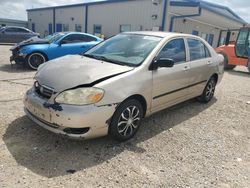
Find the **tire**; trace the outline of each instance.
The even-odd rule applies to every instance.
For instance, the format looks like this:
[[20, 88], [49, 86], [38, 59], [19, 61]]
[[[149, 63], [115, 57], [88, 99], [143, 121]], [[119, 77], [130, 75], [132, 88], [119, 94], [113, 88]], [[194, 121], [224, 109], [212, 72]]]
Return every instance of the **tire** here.
[[28, 56], [26, 60], [27, 64], [27, 65], [30, 69], [37, 70], [37, 69], [39, 66], [40, 65], [47, 61], [46, 56], [41, 53], [36, 52], [34, 53], [33, 53], [29, 55]]
[[213, 76], [208, 82], [202, 94], [202, 95], [197, 98], [199, 102], [206, 103], [210, 102], [214, 96], [214, 94], [216, 86], [216, 80]]
[[141, 120], [142, 120], [143, 116], [143, 108], [140, 102], [134, 99], [130, 99], [125, 101], [118, 107], [113, 116], [111, 122], [109, 129], [109, 133], [115, 140], [120, 141], [126, 141], [130, 139], [135, 135], [139, 128]]
[[224, 69], [227, 70], [231, 70], [235, 68], [237, 66], [233, 65], [229, 65], [228, 62], [228, 56], [227, 55], [223, 53], [218, 53], [224, 56]]
[[248, 62], [248, 70], [250, 74], [250, 59]]

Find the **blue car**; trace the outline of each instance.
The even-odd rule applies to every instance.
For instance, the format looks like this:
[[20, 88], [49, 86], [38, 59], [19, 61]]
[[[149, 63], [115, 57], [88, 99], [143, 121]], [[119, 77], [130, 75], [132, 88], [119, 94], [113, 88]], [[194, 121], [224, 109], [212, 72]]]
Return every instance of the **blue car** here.
[[18, 64], [25, 64], [30, 68], [36, 70], [38, 66], [45, 62], [65, 55], [72, 54], [81, 54], [85, 52], [103, 40], [95, 36], [89, 34], [76, 32], [64, 32], [62, 33], [57, 33], [50, 35], [43, 39], [36, 37], [31, 38], [16, 45], [10, 49], [12, 51], [12, 55], [10, 58], [10, 62], [14, 61]]

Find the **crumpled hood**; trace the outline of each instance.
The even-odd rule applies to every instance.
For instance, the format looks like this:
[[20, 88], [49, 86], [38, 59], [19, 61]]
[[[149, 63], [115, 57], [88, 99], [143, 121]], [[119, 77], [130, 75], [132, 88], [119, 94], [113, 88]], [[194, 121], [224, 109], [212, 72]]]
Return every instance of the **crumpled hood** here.
[[14, 50], [14, 49], [23, 47], [28, 45], [39, 44], [49, 44], [49, 41], [45, 39], [42, 39], [36, 36], [34, 37], [33, 37], [29, 39], [23, 41], [17, 44], [9, 50]]
[[123, 66], [110, 63], [77, 55], [68, 55], [63, 57], [55, 59], [45, 63], [39, 67], [37, 72], [35, 78], [39, 83], [39, 84], [47, 86], [54, 89], [56, 93], [57, 92], [76, 87], [81, 85], [90, 84], [98, 80], [115, 75], [129, 71], [135, 68], [132, 67]]

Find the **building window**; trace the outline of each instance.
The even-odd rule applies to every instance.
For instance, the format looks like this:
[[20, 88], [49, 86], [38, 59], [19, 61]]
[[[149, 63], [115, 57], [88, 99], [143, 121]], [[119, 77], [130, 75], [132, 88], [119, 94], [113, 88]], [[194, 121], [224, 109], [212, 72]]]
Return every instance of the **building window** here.
[[81, 32], [82, 30], [82, 25], [80, 24], [75, 24], [75, 31], [77, 32]]
[[131, 25], [127, 25], [129, 24], [125, 25], [120, 25], [120, 30], [121, 34], [123, 32], [131, 31]]
[[201, 39], [202, 38], [207, 41], [208, 39], [208, 35], [206, 33], [202, 33], [201, 35]]
[[49, 35], [51, 35], [53, 33], [52, 28], [52, 23], [49, 23], [48, 26]]
[[69, 31], [69, 24], [63, 24], [63, 31]]
[[100, 25], [94, 25], [94, 34], [102, 34], [102, 26]]
[[208, 43], [212, 46], [213, 45], [214, 35], [215, 34], [209, 34], [208, 39]]
[[225, 37], [221, 37], [219, 46], [224, 45], [226, 40], [226, 38]]
[[56, 25], [56, 32], [61, 32], [62, 30], [62, 24], [58, 23]]
[[32, 23], [32, 31], [35, 32], [35, 23]]
[[199, 35], [199, 31], [193, 30], [192, 33], [192, 35], [198, 36]]

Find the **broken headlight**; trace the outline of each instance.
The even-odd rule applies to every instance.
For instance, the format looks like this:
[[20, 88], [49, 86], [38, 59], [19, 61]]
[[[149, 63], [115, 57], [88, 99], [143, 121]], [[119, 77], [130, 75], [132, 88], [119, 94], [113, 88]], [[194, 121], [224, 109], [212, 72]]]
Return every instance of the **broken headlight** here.
[[93, 104], [98, 102], [103, 98], [104, 94], [104, 90], [97, 88], [89, 87], [91, 88], [80, 88], [69, 90], [67, 90], [61, 93], [56, 97], [55, 102], [62, 104], [79, 105], [84, 105]]

